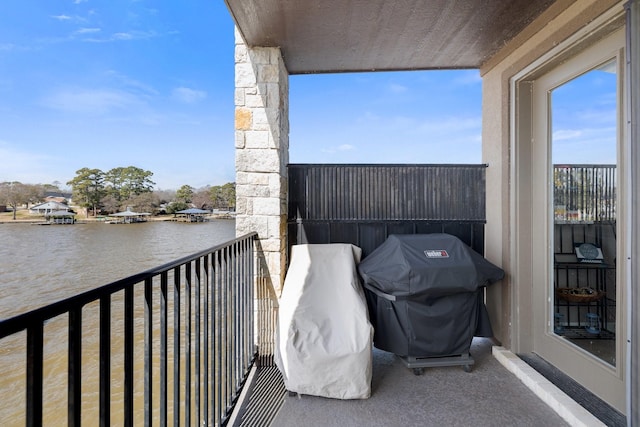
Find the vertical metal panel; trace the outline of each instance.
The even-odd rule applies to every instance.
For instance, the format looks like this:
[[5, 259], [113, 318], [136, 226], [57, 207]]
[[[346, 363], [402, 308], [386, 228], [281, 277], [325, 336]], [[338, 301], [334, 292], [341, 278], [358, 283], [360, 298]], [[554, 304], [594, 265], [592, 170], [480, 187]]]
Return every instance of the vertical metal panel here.
[[192, 272], [192, 262], [190, 262], [185, 265], [185, 299], [186, 303], [185, 346], [185, 403], [185, 426], [191, 426], [192, 401], [191, 372], [192, 355], [191, 351], [192, 347]]
[[207, 420], [208, 423], [211, 423], [209, 416], [210, 412], [210, 403], [209, 399], [210, 395], [209, 391], [211, 386], [210, 384], [209, 357], [210, 334], [211, 320], [210, 322], [209, 309], [213, 284], [210, 272], [210, 255], [206, 255], [203, 259], [202, 267], [203, 279], [203, 289], [204, 293], [203, 298], [203, 315], [204, 329], [202, 337], [203, 343], [203, 356], [202, 360], [203, 368], [202, 378], [204, 382], [202, 389], [203, 395], [202, 399], [203, 405], [203, 420]]
[[485, 210], [485, 165], [289, 165], [289, 172], [293, 182], [290, 188], [289, 219], [300, 218], [307, 220], [415, 220], [420, 219], [443, 220], [484, 220]]
[[153, 326], [153, 317], [152, 278], [145, 279], [144, 290], [145, 307], [144, 310], [145, 325], [144, 334], [144, 420], [145, 427], [151, 427], [153, 423], [153, 389], [152, 385], [153, 377]]
[[195, 396], [196, 418], [196, 425], [200, 425], [202, 417], [201, 385], [203, 381], [201, 367], [201, 361], [200, 357], [201, 353], [202, 334], [201, 325], [202, 320], [201, 315], [202, 283], [203, 283], [202, 274], [202, 259], [196, 259], [195, 266], [196, 279], [195, 283], [196, 287], [195, 304], [195, 317], [194, 321], [195, 325]]
[[27, 374], [26, 425], [29, 427], [41, 426], [43, 423], [43, 332], [43, 322], [38, 322], [27, 327]]
[[232, 247], [233, 254], [232, 261], [232, 270], [230, 275], [234, 288], [234, 311], [235, 315], [234, 328], [234, 372], [234, 377], [235, 381], [234, 388], [234, 401], [236, 397], [235, 392], [240, 388], [242, 377], [242, 359], [243, 357], [241, 337], [242, 333], [242, 319], [241, 304], [242, 292], [240, 288], [240, 283], [238, 274], [240, 261], [238, 243], [235, 243]]
[[68, 404], [68, 426], [79, 427], [81, 424], [81, 400], [82, 392], [81, 388], [82, 370], [82, 312], [81, 308], [77, 308], [69, 312], [68, 339], [68, 352], [69, 356], [68, 361]]
[[167, 388], [168, 380], [168, 323], [168, 301], [167, 288], [168, 284], [166, 272], [163, 272], [160, 277], [160, 363], [160, 385], [159, 389], [160, 399], [160, 425], [164, 426], [167, 425], [167, 406], [168, 392]]
[[328, 241], [336, 243], [349, 243], [357, 245], [358, 239], [358, 228], [357, 223], [353, 222], [333, 222], [329, 224], [329, 232]]
[[99, 397], [100, 427], [106, 427], [110, 425], [111, 404], [110, 406], [111, 391], [111, 297], [108, 295], [100, 298], [100, 329], [99, 333], [100, 337], [99, 350], [99, 375], [100, 379], [99, 384]]
[[222, 297], [221, 264], [221, 253], [219, 252], [212, 256], [212, 279], [215, 283], [213, 300], [215, 317], [214, 315], [215, 322], [213, 326], [214, 333], [215, 367], [212, 377], [215, 385], [215, 405], [212, 409], [214, 412], [214, 417], [217, 421], [222, 418], [223, 410], [222, 404], [223, 398], [223, 386], [222, 382], [223, 374], [222, 328], [224, 324], [222, 320]]
[[[234, 329], [233, 320], [234, 316], [233, 301], [234, 300], [232, 282], [230, 279], [231, 248], [227, 247], [223, 250], [224, 268], [223, 266], [224, 276], [224, 286], [226, 295], [225, 306], [225, 323], [226, 335], [225, 348], [230, 349], [234, 349]], [[227, 412], [232, 405], [233, 394], [234, 390], [233, 379], [233, 356], [232, 352], [225, 352], [226, 356], [225, 376], [226, 392], [225, 412]]]
[[180, 422], [180, 409], [183, 403], [180, 399], [180, 383], [181, 379], [180, 360], [181, 349], [180, 347], [181, 325], [181, 303], [180, 290], [181, 284], [180, 267], [176, 267], [173, 271], [174, 284], [173, 311], [174, 328], [173, 331], [173, 394], [172, 398], [173, 402], [173, 426], [179, 426]]
[[479, 252], [483, 253], [484, 237], [483, 230], [485, 219], [485, 165], [321, 165], [315, 164], [305, 165], [289, 165], [289, 177], [294, 182], [290, 185], [288, 230], [295, 235], [289, 237], [289, 244], [346, 242], [360, 246], [365, 256], [383, 242], [390, 233], [408, 233], [444, 232], [445, 227]]
[[133, 287], [126, 287], [125, 292], [124, 317], [124, 409], [124, 420], [125, 426], [129, 427], [133, 426], [134, 420], [134, 291]]

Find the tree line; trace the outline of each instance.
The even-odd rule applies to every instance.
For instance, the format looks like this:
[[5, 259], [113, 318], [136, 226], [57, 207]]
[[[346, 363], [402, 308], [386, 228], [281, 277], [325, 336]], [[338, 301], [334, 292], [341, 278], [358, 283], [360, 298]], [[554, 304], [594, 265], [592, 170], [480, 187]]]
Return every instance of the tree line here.
[[[171, 214], [190, 207], [196, 207], [200, 209], [218, 209], [233, 210], [235, 206], [235, 183], [229, 183], [219, 186], [208, 186], [198, 189], [185, 184], [177, 190], [164, 190], [154, 191], [153, 173], [133, 166], [117, 167], [105, 172], [99, 169], [83, 168], [76, 171], [76, 176], [66, 184], [71, 187], [73, 205], [86, 209], [86, 215], [110, 214], [124, 210], [128, 207], [140, 212], [161, 213], [164, 206], [164, 212]], [[14, 181], [0, 183], [0, 203], [12, 207], [14, 215], [19, 206], [40, 203], [48, 192], [62, 192], [58, 183], [50, 184], [25, 184]]]

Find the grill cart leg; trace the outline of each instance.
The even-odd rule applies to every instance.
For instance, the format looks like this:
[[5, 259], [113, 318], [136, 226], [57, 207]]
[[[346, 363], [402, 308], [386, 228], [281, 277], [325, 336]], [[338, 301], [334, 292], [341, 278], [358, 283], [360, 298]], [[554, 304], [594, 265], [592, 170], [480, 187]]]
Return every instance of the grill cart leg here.
[[424, 368], [431, 367], [462, 366], [465, 372], [471, 372], [472, 366], [475, 362], [469, 353], [460, 355], [440, 357], [423, 357], [401, 356], [397, 356], [405, 365], [407, 368], [412, 369], [415, 375], [422, 375], [424, 372]]

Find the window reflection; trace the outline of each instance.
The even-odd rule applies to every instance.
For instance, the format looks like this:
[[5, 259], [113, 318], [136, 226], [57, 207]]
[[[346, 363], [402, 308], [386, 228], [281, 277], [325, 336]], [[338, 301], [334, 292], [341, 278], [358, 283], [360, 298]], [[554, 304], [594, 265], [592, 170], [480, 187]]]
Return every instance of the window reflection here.
[[554, 89], [550, 95], [553, 198], [554, 289], [553, 308], [553, 332], [615, 367], [616, 313], [616, 209], [617, 117], [618, 113], [616, 65], [615, 60], [593, 69]]

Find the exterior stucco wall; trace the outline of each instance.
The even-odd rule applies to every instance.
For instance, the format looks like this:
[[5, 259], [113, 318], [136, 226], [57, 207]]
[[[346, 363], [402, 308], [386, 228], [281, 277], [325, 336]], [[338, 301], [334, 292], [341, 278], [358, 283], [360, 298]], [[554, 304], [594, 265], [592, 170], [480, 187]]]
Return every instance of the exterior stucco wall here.
[[283, 283], [286, 260], [287, 167], [289, 156], [289, 128], [288, 75], [279, 48], [248, 48], [236, 29], [235, 64], [235, 119], [236, 207], [236, 232], [237, 236], [256, 231], [259, 237], [257, 274], [270, 282], [278, 295]]
[[[519, 293], [521, 302], [531, 293], [531, 283], [514, 281], [513, 276], [516, 269], [526, 272], [527, 265], [515, 265], [513, 228], [519, 214], [526, 214], [516, 211], [515, 194], [511, 178], [514, 159], [510, 148], [513, 116], [510, 98], [510, 79], [604, 12], [620, 2], [612, 0], [582, 0], [574, 2], [560, 0], [556, 9], [534, 21], [523, 33], [527, 37], [518, 37], [481, 68], [483, 79], [483, 105], [482, 109], [483, 123], [483, 161], [489, 165], [487, 172], [487, 221], [485, 239], [485, 257], [506, 269], [506, 277], [501, 283], [487, 288], [487, 304], [496, 338], [506, 347], [516, 351], [526, 350], [520, 343], [526, 340], [527, 326], [516, 324], [530, 306], [515, 304], [515, 292]], [[519, 239], [532, 239], [532, 235], [518, 235]]]

